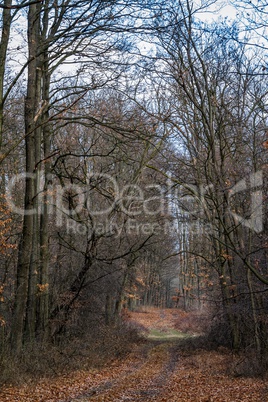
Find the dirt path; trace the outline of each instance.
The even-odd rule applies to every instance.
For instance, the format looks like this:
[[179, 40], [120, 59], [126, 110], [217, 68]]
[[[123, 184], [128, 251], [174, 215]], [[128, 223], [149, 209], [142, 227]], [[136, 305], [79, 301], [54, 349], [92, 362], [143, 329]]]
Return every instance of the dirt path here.
[[102, 401], [145, 401], [154, 400], [161, 394], [174, 371], [177, 363], [177, 354], [172, 344], [165, 342], [155, 342], [151, 341], [147, 345], [142, 347], [138, 365], [131, 365], [128, 372], [111, 381], [109, 379], [78, 398], [72, 399], [71, 402]]
[[[147, 340], [140, 344], [133, 347], [132, 353], [122, 360], [116, 360], [108, 366], [98, 370], [80, 371], [67, 376], [51, 379], [40, 380], [35, 386], [27, 386], [16, 388], [7, 388], [0, 396], [0, 402], [86, 402], [90, 401], [101, 402], [122, 402], [126, 401], [169, 402], [268, 402], [267, 384], [266, 380], [239, 377], [235, 378], [231, 373], [231, 368], [233, 364], [233, 356], [227, 351], [209, 351], [201, 349], [194, 350], [183, 347], [184, 338], [189, 337], [195, 342], [195, 335], [191, 332], [192, 328], [187, 321], [183, 319], [183, 313], [176, 310], [161, 310], [152, 309], [132, 314], [128, 319], [147, 329]], [[180, 331], [188, 327], [188, 334]]]
[[78, 398], [72, 399], [67, 402], [85, 402], [89, 401], [102, 402], [145, 401], [170, 402], [268, 402], [267, 384], [264, 380], [245, 378], [235, 378], [229, 374], [231, 365], [233, 364], [232, 355], [226, 351], [217, 352], [213, 351], [209, 352], [204, 350], [191, 351], [183, 350], [182, 343], [184, 338], [196, 336], [193, 332], [185, 333], [179, 331], [180, 326], [194, 329], [178, 315], [183, 313], [176, 310], [161, 310], [150, 309], [133, 314], [130, 318], [148, 329], [148, 340], [146, 344], [141, 346], [133, 356], [137, 359], [136, 363], [129, 362], [129, 370], [111, 380], [107, 380]]
[[114, 381], [105, 383], [95, 388], [91, 394], [89, 393], [67, 402], [84, 402], [88, 401], [103, 402], [143, 401], [174, 402], [268, 402], [268, 396], [265, 381], [247, 378], [235, 378], [228, 374], [233, 363], [232, 355], [226, 351], [221, 352], [200, 350], [192, 351], [182, 350], [183, 337], [196, 336], [192, 333], [186, 335], [178, 330], [178, 310], [164, 310], [149, 309], [131, 315], [131, 319], [137, 322], [148, 330], [147, 336], [148, 341], [142, 352], [138, 358], [139, 364], [135, 366], [130, 363], [130, 371], [118, 377]]
[[233, 378], [226, 375], [226, 357], [216, 353], [201, 352], [194, 356], [180, 356], [177, 344], [168, 341], [152, 346], [141, 364], [135, 367], [131, 367], [129, 371], [112, 380], [108, 379], [77, 398], [69, 399], [68, 402], [85, 402], [89, 401], [102, 402], [121, 402], [126, 401], [133, 402], [137, 401], [156, 402], [268, 402], [267, 385], [263, 380], [244, 378]]

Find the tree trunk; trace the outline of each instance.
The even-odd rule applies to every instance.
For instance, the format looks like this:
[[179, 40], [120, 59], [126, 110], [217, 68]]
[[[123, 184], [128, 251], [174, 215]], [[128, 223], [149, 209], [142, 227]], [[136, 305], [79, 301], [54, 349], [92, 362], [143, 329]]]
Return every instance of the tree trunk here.
[[25, 209], [21, 242], [19, 251], [17, 273], [17, 284], [14, 309], [11, 340], [13, 349], [15, 353], [20, 353], [22, 348], [24, 331], [24, 325], [27, 307], [29, 282], [33, 279], [29, 277], [33, 259], [33, 240], [36, 233], [36, 229], [33, 224], [36, 223], [36, 217], [33, 216], [38, 213], [34, 208], [35, 186], [36, 143], [35, 134], [35, 123], [34, 119], [36, 114], [37, 102], [36, 96], [38, 91], [36, 87], [37, 83], [37, 73], [38, 69], [36, 57], [38, 49], [38, 40], [39, 18], [36, 4], [29, 5], [28, 22], [28, 56], [29, 60], [28, 73], [27, 94], [25, 100], [25, 130], [26, 160], [26, 171], [24, 209]]

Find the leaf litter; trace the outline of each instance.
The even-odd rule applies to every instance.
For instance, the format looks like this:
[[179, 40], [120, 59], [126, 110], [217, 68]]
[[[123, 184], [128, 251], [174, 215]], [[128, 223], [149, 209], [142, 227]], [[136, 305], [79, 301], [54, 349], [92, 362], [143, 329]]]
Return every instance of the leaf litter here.
[[[131, 353], [124, 359], [117, 359], [101, 369], [83, 370], [53, 378], [44, 378], [21, 387], [5, 386], [0, 393], [0, 402], [84, 402], [88, 401], [103, 402], [143, 401], [170, 402], [268, 402], [267, 383], [264, 379], [236, 377], [230, 375], [230, 367], [233, 361], [233, 355], [227, 350], [212, 351], [202, 350], [184, 350], [180, 348], [180, 341], [168, 336], [175, 331], [182, 331], [185, 315], [190, 314], [176, 309], [162, 309], [148, 308], [138, 312], [128, 313], [125, 318], [131, 323], [146, 329], [148, 338], [141, 344], [134, 345]], [[150, 331], [156, 331], [162, 335], [156, 339], [150, 339]], [[187, 335], [196, 336], [191, 327]]]

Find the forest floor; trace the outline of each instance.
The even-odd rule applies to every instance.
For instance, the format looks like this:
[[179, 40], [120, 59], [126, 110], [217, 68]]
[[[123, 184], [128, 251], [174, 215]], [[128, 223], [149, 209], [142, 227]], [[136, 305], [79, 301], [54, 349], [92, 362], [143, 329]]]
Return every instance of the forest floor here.
[[40, 380], [32, 384], [28, 384], [18, 387], [7, 386], [0, 392], [0, 401], [37, 402], [84, 402], [88, 401], [103, 402], [139, 401], [176, 402], [268, 402], [268, 383], [264, 379], [235, 376], [235, 368], [240, 360], [222, 347], [219, 351], [211, 351], [199, 348], [184, 347], [189, 342], [193, 345], [198, 338], [200, 329], [196, 328], [196, 332], [193, 324], [189, 325], [188, 314], [176, 309], [157, 309], [149, 308], [134, 313], [128, 314], [126, 318], [130, 324], [144, 330], [145, 340], [134, 345], [132, 351], [124, 358], [114, 360], [108, 365], [99, 369], [85, 370], [78, 371], [68, 375]]

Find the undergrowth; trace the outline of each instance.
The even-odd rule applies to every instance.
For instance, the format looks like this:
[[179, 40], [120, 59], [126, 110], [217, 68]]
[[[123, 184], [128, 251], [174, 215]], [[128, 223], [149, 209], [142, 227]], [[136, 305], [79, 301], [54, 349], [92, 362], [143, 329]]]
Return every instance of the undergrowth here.
[[73, 336], [63, 340], [58, 339], [57, 342], [37, 342], [25, 344], [22, 352], [20, 356], [14, 356], [7, 344], [3, 346], [0, 353], [0, 385], [7, 384], [18, 385], [22, 383], [31, 382], [46, 377], [51, 377], [79, 370], [86, 370], [92, 368], [99, 368], [107, 364], [113, 360], [122, 358], [132, 350], [133, 344], [141, 341], [139, 329], [127, 323], [115, 326], [101, 326], [91, 331], [93, 332], [77, 337]]

